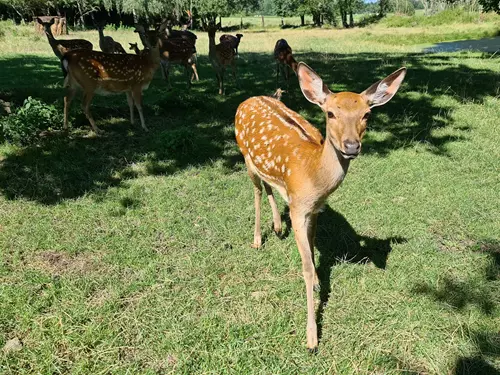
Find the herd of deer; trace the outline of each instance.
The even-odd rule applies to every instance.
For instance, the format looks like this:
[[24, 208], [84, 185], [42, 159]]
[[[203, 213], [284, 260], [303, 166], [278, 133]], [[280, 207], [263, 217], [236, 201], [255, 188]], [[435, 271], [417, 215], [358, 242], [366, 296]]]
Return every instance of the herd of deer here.
[[[341, 184], [347, 172], [351, 160], [358, 156], [372, 108], [386, 104], [397, 92], [406, 74], [406, 68], [401, 68], [359, 94], [350, 92], [333, 93], [316, 73], [305, 63], [296, 61], [286, 40], [280, 38], [275, 45], [274, 56], [277, 63], [277, 80], [281, 71], [287, 83], [292, 69], [296, 73], [302, 93], [308, 101], [319, 106], [326, 116], [326, 134], [325, 139], [318, 130], [300, 115], [288, 108], [278, 99], [267, 96], [251, 97], [239, 105], [235, 118], [235, 134], [238, 145], [243, 155], [249, 176], [254, 185], [255, 223], [253, 247], [258, 248], [262, 245], [260, 208], [263, 185], [272, 210], [274, 232], [278, 234], [282, 231], [281, 217], [273, 193], [274, 187], [289, 205], [291, 222], [301, 259], [307, 299], [307, 348], [313, 352], [317, 350], [318, 340], [313, 294], [320, 286], [315, 266], [314, 251], [317, 217], [328, 196]], [[103, 36], [102, 25], [99, 29], [101, 52], [92, 51], [92, 44], [86, 40], [56, 41], [50, 33], [50, 24], [43, 24], [54, 52], [61, 58], [68, 93], [65, 98], [64, 115], [66, 128], [69, 104], [77, 88], [83, 89], [83, 109], [94, 130], [98, 130], [89, 110], [90, 101], [96, 92], [107, 93], [125, 92], [130, 106], [130, 121], [134, 120], [134, 103], [139, 112], [142, 127], [146, 130], [142, 109], [142, 92], [149, 84], [160, 63], [166, 79], [170, 63], [180, 63], [194, 73], [187, 80], [197, 79], [196, 62], [195, 35], [188, 31], [176, 31], [177, 35], [164, 24], [152, 32], [140, 27], [136, 28], [146, 49], [140, 52], [136, 44], [131, 46], [137, 55], [125, 54], [122, 46], [111, 38]], [[231, 64], [236, 79], [235, 57], [241, 36], [223, 36], [219, 45], [214, 41], [219, 25], [205, 26], [209, 36], [209, 57], [217, 77], [220, 95], [224, 93], [224, 69]]]

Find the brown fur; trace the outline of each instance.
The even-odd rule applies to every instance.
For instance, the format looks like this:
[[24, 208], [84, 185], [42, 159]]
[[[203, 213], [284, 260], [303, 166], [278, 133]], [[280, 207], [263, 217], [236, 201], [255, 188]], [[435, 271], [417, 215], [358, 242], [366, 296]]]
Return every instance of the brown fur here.
[[134, 123], [134, 115], [133, 104], [137, 107], [143, 129], [147, 130], [144, 119], [142, 108], [142, 91], [148, 87], [160, 62], [158, 40], [151, 40], [152, 48], [148, 49], [150, 53], [141, 55], [123, 54], [107, 54], [102, 52], [82, 50], [71, 51], [64, 56], [63, 63], [68, 73], [65, 82], [68, 92], [65, 97], [64, 120], [64, 127], [67, 128], [68, 113], [71, 101], [78, 87], [83, 90], [83, 99], [82, 106], [85, 114], [95, 132], [99, 132], [90, 111], [90, 104], [95, 92], [105, 94], [126, 93], [130, 111], [130, 122]]
[[285, 79], [286, 85], [289, 86], [290, 69], [296, 73], [298, 63], [293, 56], [291, 47], [290, 47], [285, 39], [281, 39], [276, 42], [274, 52], [274, 56], [276, 63], [277, 73], [276, 71], [277, 79], [277, 87], [279, 83], [280, 70]]
[[347, 172], [350, 160], [357, 156], [360, 150], [361, 142], [366, 129], [367, 115], [372, 107], [384, 104], [395, 94], [404, 77], [406, 70], [400, 69], [383, 80], [378, 82], [360, 94], [348, 92], [333, 94], [322, 81], [307, 65], [300, 63], [296, 69], [302, 91], [308, 100], [320, 106], [325, 113], [327, 121], [325, 140], [318, 130], [298, 114], [288, 108], [281, 101], [268, 97], [252, 97], [239, 105], [235, 119], [235, 132], [238, 145], [244, 157], [249, 175], [254, 185], [255, 225], [253, 247], [260, 248], [262, 241], [260, 223], [260, 204], [263, 184], [269, 200], [273, 215], [274, 230], [279, 233], [282, 227], [280, 214], [275, 201], [272, 188], [276, 189], [289, 204], [291, 221], [302, 262], [303, 274], [306, 286], [307, 306], [307, 348], [313, 352], [318, 346], [317, 328], [315, 320], [313, 290], [320, 286], [314, 263], [314, 244], [317, 216], [320, 209], [328, 197], [342, 182]]
[[236, 75], [235, 52], [231, 45], [227, 43], [216, 44], [215, 39], [216, 31], [220, 29], [220, 23], [216, 25], [204, 25], [208, 33], [209, 41], [209, 56], [212, 66], [215, 71], [219, 86], [219, 94], [222, 95], [225, 93], [224, 84], [224, 75], [226, 67], [230, 65], [232, 68], [233, 76], [235, 81], [237, 80]]

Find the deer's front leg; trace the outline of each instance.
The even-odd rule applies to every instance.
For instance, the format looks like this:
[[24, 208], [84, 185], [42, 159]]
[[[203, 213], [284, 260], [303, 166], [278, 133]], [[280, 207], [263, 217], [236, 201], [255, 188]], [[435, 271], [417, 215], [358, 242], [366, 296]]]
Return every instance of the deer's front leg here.
[[291, 216], [292, 224], [298, 249], [301, 256], [303, 275], [306, 286], [307, 308], [307, 347], [310, 352], [315, 352], [318, 346], [317, 327], [315, 319], [314, 296], [313, 291], [315, 270], [308, 238], [308, 228], [310, 224], [310, 217], [307, 217], [301, 210], [291, 209]]
[[318, 292], [320, 290], [320, 286], [319, 279], [317, 273], [314, 254], [314, 243], [316, 234], [317, 224], [317, 220], [318, 214], [316, 213], [311, 215], [311, 217], [308, 228], [308, 240], [310, 248], [312, 260], [314, 268], [314, 291]]

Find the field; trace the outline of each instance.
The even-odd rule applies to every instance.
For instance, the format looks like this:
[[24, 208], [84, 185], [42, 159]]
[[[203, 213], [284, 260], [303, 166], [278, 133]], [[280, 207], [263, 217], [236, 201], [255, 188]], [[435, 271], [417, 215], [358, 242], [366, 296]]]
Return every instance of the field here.
[[[208, 43], [205, 33], [198, 33], [200, 79], [188, 92], [180, 68], [172, 78], [174, 90], [168, 91], [159, 71], [145, 95], [145, 116], [150, 132], [129, 124], [125, 96], [96, 97], [91, 108], [104, 135], [94, 137], [76, 99], [72, 109], [72, 130], [65, 135], [59, 122], [33, 146], [0, 145], [0, 347], [15, 336], [23, 342], [21, 351], [0, 354], [0, 374], [500, 374], [500, 127], [500, 55], [472, 52], [423, 54], [432, 43], [496, 35], [500, 26], [498, 20], [485, 23], [428, 27], [389, 28], [383, 25], [351, 30], [292, 29], [261, 32], [244, 31], [238, 63], [238, 86], [228, 74], [226, 96], [217, 96], [216, 82], [207, 57]], [[252, 95], [272, 94], [276, 88], [275, 67], [271, 53], [278, 38], [288, 39], [298, 60], [308, 62], [332, 89], [360, 92], [402, 65], [409, 69], [404, 85], [390, 104], [374, 109], [361, 156], [353, 162], [342, 186], [329, 199], [319, 219], [316, 257], [322, 290], [316, 295], [320, 333], [319, 352], [311, 356], [305, 349], [306, 304], [300, 257], [288, 223], [282, 239], [272, 234], [270, 206], [262, 202], [265, 243], [260, 251], [250, 248], [253, 237], [253, 189], [234, 139], [233, 120], [237, 105]], [[31, 27], [13, 28], [5, 23], [0, 56], [0, 93], [19, 105], [29, 95], [62, 109], [62, 78], [58, 62], [44, 37], [35, 35]], [[324, 131], [324, 114], [302, 97], [295, 76], [282, 100]], [[109, 32], [122, 44], [139, 40], [131, 30]], [[96, 31], [71, 34], [89, 39], [98, 47]], [[279, 208], [287, 222], [286, 205], [279, 199]]]

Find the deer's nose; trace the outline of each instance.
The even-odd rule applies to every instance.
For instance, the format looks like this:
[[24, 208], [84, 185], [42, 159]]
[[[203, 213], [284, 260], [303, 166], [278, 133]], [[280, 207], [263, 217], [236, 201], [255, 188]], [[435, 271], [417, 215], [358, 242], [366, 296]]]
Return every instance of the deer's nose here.
[[346, 140], [343, 142], [344, 146], [344, 153], [348, 155], [355, 155], [359, 154], [361, 146], [361, 143], [358, 141], [348, 140]]

